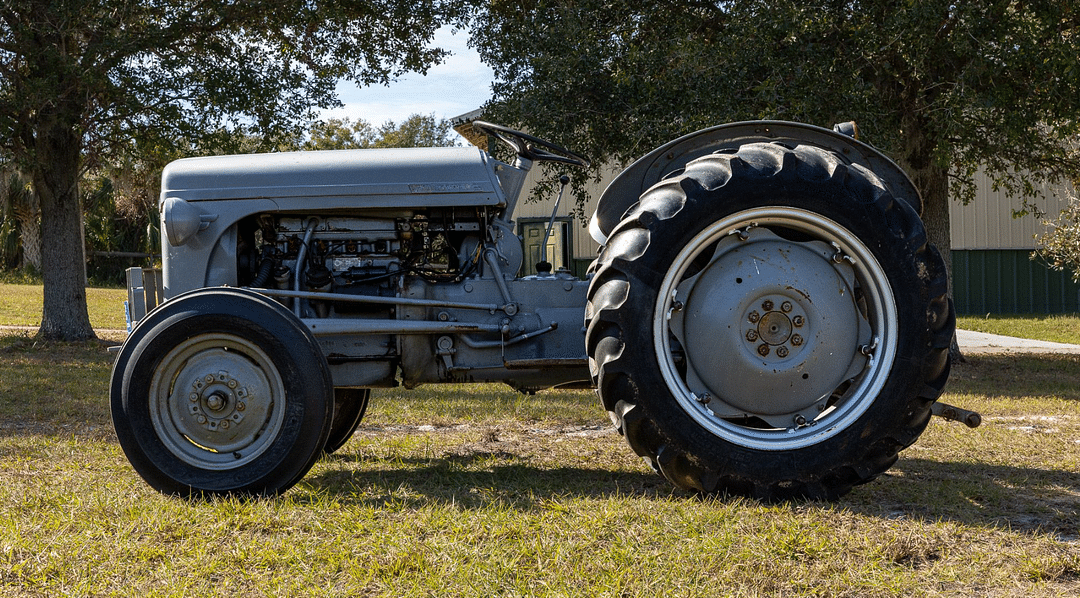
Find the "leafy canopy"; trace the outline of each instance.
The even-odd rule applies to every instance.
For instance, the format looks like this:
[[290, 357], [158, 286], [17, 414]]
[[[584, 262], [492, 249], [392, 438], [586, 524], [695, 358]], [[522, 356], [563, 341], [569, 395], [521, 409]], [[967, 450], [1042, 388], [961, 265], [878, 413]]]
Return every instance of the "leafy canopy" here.
[[141, 0], [10, 0], [0, 10], [0, 148], [32, 164], [36, 137], [46, 127], [59, 121], [76, 126], [86, 149], [97, 153], [131, 149], [130, 140], [156, 136], [208, 140], [236, 128], [264, 136], [279, 133], [311, 118], [310, 110], [338, 105], [334, 89], [340, 79], [350, 79], [364, 85], [383, 83], [406, 71], [423, 71], [445, 53], [429, 47], [435, 29], [462, 9], [455, 1], [382, 0]]
[[949, 176], [954, 196], [973, 198], [972, 173], [980, 166], [1015, 193], [1031, 192], [1034, 178], [1058, 179], [1080, 170], [1075, 142], [1080, 118], [1080, 5], [1058, 0], [1006, 1], [966, 0], [714, 0], [528, 0], [522, 3], [494, 0], [475, 19], [473, 43], [497, 74], [490, 117], [511, 122], [580, 150], [596, 160], [626, 162], [679, 135], [724, 122], [763, 118], [795, 120], [824, 125], [857, 119], [865, 139], [885, 150], [910, 171], [931, 207], [947, 205]]
[[412, 114], [400, 123], [390, 120], [377, 127], [361, 119], [354, 121], [348, 118], [332, 118], [314, 123], [307, 140], [296, 143], [297, 149], [318, 150], [423, 147], [446, 147], [456, 145], [450, 123], [444, 119], [436, 119], [434, 115]]
[[[1069, 195], [1069, 203], [1055, 219], [1043, 221], [1047, 229], [1036, 237], [1036, 249], [1031, 258], [1039, 260], [1054, 270], [1071, 272], [1074, 282], [1080, 282], [1080, 200], [1074, 190]], [[1074, 182], [1074, 189], [1080, 186]]]

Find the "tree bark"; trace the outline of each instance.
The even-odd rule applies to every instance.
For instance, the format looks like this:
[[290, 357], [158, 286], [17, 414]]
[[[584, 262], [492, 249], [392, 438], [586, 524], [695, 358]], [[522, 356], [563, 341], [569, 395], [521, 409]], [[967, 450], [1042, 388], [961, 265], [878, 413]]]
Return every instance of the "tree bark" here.
[[[951, 300], [953, 293], [953, 276], [952, 271], [949, 178], [947, 169], [929, 158], [929, 150], [925, 148], [914, 148], [920, 139], [908, 139], [910, 151], [904, 163], [905, 169], [922, 196], [923, 206], [922, 217], [927, 233], [928, 239], [939, 251], [944, 259], [948, 281], [948, 295]], [[954, 333], [950, 354], [955, 361], [964, 361]]]
[[39, 128], [35, 140], [35, 162], [31, 167], [33, 182], [40, 201], [42, 228], [42, 270], [44, 293], [42, 320], [38, 335], [47, 340], [83, 340], [97, 338], [89, 321], [86, 297], [86, 273], [82, 215], [78, 190], [82, 139], [75, 126], [58, 117], [47, 125]]
[[951, 251], [949, 195], [948, 174], [943, 168], [932, 166], [924, 169], [910, 170], [909, 174], [922, 195], [923, 201], [923, 211], [922, 216], [927, 232], [929, 241], [936, 246], [945, 259], [949, 282], [949, 294], [952, 295], [952, 266], [950, 257]]
[[18, 225], [17, 229], [22, 257], [19, 265], [23, 270], [30, 269], [37, 273], [41, 273], [41, 253], [42, 249], [39, 201], [26, 181], [30, 180], [23, 173], [12, 169], [0, 171], [0, 179], [5, 188], [0, 191], [6, 195], [6, 201], [10, 206]]
[[41, 228], [38, 211], [25, 206], [21, 208], [16, 208], [16, 218], [19, 224], [19, 233], [22, 251], [22, 262], [21, 267], [25, 269], [30, 268], [40, 273], [42, 269], [42, 249]]

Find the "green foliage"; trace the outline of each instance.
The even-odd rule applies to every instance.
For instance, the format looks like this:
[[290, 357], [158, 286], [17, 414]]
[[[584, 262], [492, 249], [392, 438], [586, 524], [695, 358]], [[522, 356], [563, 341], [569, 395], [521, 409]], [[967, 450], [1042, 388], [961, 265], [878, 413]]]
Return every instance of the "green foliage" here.
[[1039, 179], [1059, 179], [1080, 172], [1080, 157], [1073, 142], [1080, 128], [1080, 13], [1077, 3], [1054, 0], [982, 2], [973, 0], [871, 1], [728, 0], [716, 3], [633, 0], [534, 0], [524, 4], [494, 1], [476, 16], [473, 41], [485, 61], [495, 69], [494, 102], [487, 108], [490, 118], [516, 124], [589, 155], [599, 165], [609, 161], [626, 162], [679, 135], [724, 122], [764, 118], [805, 121], [825, 126], [857, 119], [865, 139], [889, 152], [910, 172], [934, 215], [947, 219], [948, 192], [965, 201], [973, 197], [975, 168], [984, 166], [998, 184], [1017, 194], [1032, 194]]
[[354, 121], [348, 118], [341, 119], [333, 118], [313, 123], [307, 140], [300, 144], [300, 149], [309, 150], [359, 149], [380, 148], [429, 147], [446, 147], [455, 145], [452, 129], [449, 122], [443, 119], [436, 119], [434, 115], [412, 114], [399, 124], [389, 121], [376, 128], [362, 119]]
[[[85, 237], [87, 261], [87, 274], [91, 285], [122, 286], [125, 282], [125, 271], [128, 267], [149, 265], [153, 263], [152, 255], [160, 253], [156, 205], [151, 203], [149, 210], [121, 212], [120, 203], [123, 199], [110, 178], [98, 178], [85, 180], [83, 196]], [[111, 255], [117, 253], [147, 253], [148, 257], [127, 257]]]
[[313, 123], [308, 139], [302, 143], [301, 149], [308, 150], [323, 150], [360, 149], [372, 147], [376, 139], [376, 133], [370, 124], [360, 118], [354, 122], [347, 118], [341, 119], [332, 118], [325, 121], [320, 121]]
[[1046, 232], [1036, 237], [1036, 250], [1033, 255], [1033, 259], [1040, 259], [1050, 267], [1059, 271], [1072, 271], [1073, 281], [1080, 282], [1080, 200], [1073, 193], [1067, 206], [1055, 220], [1044, 221], [1048, 228]]
[[[0, 270], [21, 270], [32, 277], [38, 274], [40, 263], [40, 237], [36, 234], [39, 230], [39, 207], [37, 199], [26, 179], [9, 163], [0, 163]], [[28, 248], [27, 244], [37, 244]]]
[[[21, 261], [19, 231], [18, 224], [14, 212], [14, 208], [9, 202], [0, 202], [0, 271], [12, 270], [19, 267]], [[7, 182], [0, 180], [0, 186]]]
[[10, 270], [18, 267], [19, 259], [19, 247], [18, 230], [14, 218], [10, 218], [5, 214], [0, 214], [0, 271]]
[[108, 0], [89, 2], [54, 2], [43, 0], [18, 0], [5, 4], [0, 25], [0, 41], [4, 50], [0, 66], [0, 144], [28, 164], [33, 162], [37, 137], [56, 121], [78, 120], [84, 133], [82, 142], [92, 155], [130, 150], [128, 140], [155, 137], [225, 141], [232, 131], [241, 130], [264, 136], [279, 134], [310, 117], [311, 108], [338, 105], [333, 88], [342, 77], [363, 84], [384, 84], [405, 71], [423, 71], [445, 54], [428, 46], [436, 27], [462, 10], [458, 1], [379, 0], [375, 2], [280, 0], [127, 2]]
[[[32, 271], [28, 269], [13, 269], [9, 270], [0, 270], [0, 285], [39, 285], [43, 282], [40, 273]], [[5, 299], [10, 299], [6, 295]]]
[[447, 147], [456, 145], [450, 123], [443, 119], [437, 119], [432, 115], [413, 114], [399, 124], [387, 120], [379, 129], [379, 134], [374, 146], [378, 148], [436, 147]]

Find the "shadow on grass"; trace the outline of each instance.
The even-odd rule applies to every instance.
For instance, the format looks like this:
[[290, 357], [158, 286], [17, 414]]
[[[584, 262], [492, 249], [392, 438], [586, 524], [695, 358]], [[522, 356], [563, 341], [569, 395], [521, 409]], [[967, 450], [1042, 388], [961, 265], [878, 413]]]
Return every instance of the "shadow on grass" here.
[[[344, 503], [376, 507], [394, 505], [411, 509], [450, 503], [470, 510], [495, 506], [523, 510], [549, 508], [550, 501], [565, 498], [607, 499], [614, 498], [641, 499], [712, 500], [676, 489], [658, 475], [647, 471], [631, 472], [585, 467], [540, 467], [520, 462], [512, 453], [479, 451], [471, 454], [440, 458], [404, 458], [382, 463], [381, 469], [364, 469], [366, 460], [330, 457], [330, 463], [362, 462], [360, 469], [329, 468], [307, 478], [306, 483]], [[1068, 542], [1080, 540], [1080, 475], [1073, 472], [974, 463], [940, 462], [922, 459], [903, 459], [888, 473], [833, 503], [816, 503], [822, 508], [859, 514], [880, 519], [916, 520], [925, 522], [952, 521], [962, 525], [1046, 534]], [[721, 502], [732, 503], [743, 499], [718, 497]], [[801, 503], [787, 503], [786, 508], [800, 508]]]
[[[464, 508], [477, 509], [500, 505], [526, 510], [542, 507], [554, 499], [563, 497], [586, 498], [653, 498], [673, 496], [692, 496], [676, 489], [658, 475], [647, 471], [618, 471], [596, 467], [542, 467], [521, 462], [517, 456], [501, 451], [477, 451], [467, 454], [427, 458], [405, 457], [382, 463], [380, 467], [367, 469], [363, 458], [359, 469], [330, 467], [305, 478], [305, 483], [348, 504], [381, 506], [392, 503], [418, 507], [434, 504], [454, 504]], [[330, 464], [354, 461], [347, 457], [343, 458], [329, 457]]]
[[1080, 540], [1080, 474], [1074, 472], [989, 464], [949, 462], [904, 458], [888, 472], [873, 482], [859, 487], [851, 494], [835, 504], [836, 508], [871, 516], [892, 519], [917, 519], [930, 522], [951, 521], [967, 525], [1047, 534], [1068, 541]]
[[965, 362], [953, 364], [946, 393], [971, 393], [991, 397], [1020, 399], [1029, 397], [1050, 395], [1067, 400], [1080, 400], [1080, 355], [969, 355]]

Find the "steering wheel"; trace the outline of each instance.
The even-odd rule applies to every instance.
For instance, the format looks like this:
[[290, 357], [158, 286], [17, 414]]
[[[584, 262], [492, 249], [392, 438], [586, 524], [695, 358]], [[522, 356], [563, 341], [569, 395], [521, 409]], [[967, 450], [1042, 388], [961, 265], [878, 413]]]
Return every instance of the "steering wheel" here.
[[518, 156], [533, 161], [547, 161], [563, 163], [585, 167], [589, 167], [589, 160], [561, 146], [517, 130], [484, 121], [474, 121], [470, 124], [478, 132], [495, 137], [513, 149]]

